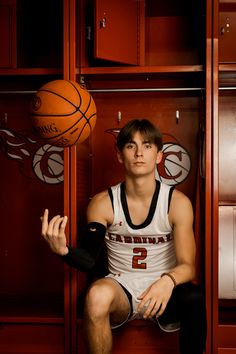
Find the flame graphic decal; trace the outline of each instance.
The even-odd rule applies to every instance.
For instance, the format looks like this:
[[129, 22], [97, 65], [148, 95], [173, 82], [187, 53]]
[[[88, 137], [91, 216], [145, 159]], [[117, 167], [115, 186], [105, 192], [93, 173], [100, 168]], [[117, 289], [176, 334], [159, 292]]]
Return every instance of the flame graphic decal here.
[[29, 178], [37, 178], [46, 183], [51, 184], [57, 184], [63, 182], [63, 148], [55, 147], [48, 144], [44, 144], [30, 131], [26, 130], [19, 132], [14, 132], [13, 130], [5, 129], [0, 129], [0, 151], [4, 153], [9, 158], [16, 161], [19, 165], [19, 169], [23, 175]]

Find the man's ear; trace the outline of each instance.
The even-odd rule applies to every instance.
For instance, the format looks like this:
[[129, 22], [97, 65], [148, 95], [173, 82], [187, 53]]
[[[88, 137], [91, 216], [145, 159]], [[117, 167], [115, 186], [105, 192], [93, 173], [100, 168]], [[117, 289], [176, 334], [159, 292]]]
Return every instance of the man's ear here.
[[162, 151], [158, 151], [156, 161], [157, 165], [158, 164], [162, 161], [163, 156], [163, 152]]
[[117, 149], [117, 156], [118, 162], [122, 164], [123, 162], [123, 155], [121, 151]]

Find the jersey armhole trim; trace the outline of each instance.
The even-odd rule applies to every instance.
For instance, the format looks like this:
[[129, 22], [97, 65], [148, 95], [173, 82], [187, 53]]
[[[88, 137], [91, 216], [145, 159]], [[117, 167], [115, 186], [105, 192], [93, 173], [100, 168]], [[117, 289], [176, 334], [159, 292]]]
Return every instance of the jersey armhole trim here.
[[108, 193], [110, 198], [113, 210], [114, 213], [114, 206], [113, 195], [111, 187], [108, 188]]
[[174, 190], [174, 186], [173, 185], [170, 189], [168, 199], [168, 210], [167, 211], [169, 215], [169, 213], [170, 206], [172, 195]]

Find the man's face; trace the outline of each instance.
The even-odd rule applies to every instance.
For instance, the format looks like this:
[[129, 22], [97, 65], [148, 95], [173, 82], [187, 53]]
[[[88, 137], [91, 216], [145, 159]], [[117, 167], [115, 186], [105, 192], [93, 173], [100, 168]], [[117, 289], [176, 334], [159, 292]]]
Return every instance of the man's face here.
[[124, 147], [121, 152], [119, 150], [118, 154], [118, 162], [123, 163], [127, 174], [135, 176], [148, 175], [146, 174], [154, 173], [157, 164], [161, 161], [162, 157], [162, 152], [158, 150], [157, 146], [149, 141], [146, 136], [143, 136], [140, 132], [136, 132], [130, 141], [126, 143]]

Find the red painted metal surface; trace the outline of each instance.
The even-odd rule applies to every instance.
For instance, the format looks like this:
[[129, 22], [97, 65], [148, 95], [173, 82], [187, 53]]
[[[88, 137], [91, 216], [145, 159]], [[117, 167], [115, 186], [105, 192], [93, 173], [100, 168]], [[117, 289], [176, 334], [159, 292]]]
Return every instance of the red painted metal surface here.
[[123, 63], [136, 65], [140, 65], [140, 57], [144, 55], [140, 51], [140, 41], [142, 39], [143, 28], [140, 28], [140, 25], [145, 23], [142, 20], [140, 23], [140, 16], [144, 17], [144, 1], [139, 1], [135, 2], [132, 0], [113, 0], [112, 2], [108, 0], [96, 0], [95, 3], [94, 15], [95, 21], [94, 25], [95, 37], [94, 57], [97, 58]]
[[1, 45], [0, 66], [2, 68], [12, 68], [16, 67], [16, 0], [1, 0], [0, 5], [0, 47]]

